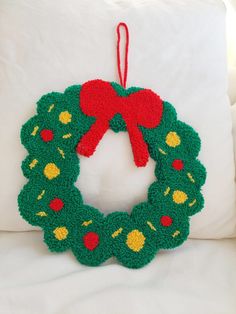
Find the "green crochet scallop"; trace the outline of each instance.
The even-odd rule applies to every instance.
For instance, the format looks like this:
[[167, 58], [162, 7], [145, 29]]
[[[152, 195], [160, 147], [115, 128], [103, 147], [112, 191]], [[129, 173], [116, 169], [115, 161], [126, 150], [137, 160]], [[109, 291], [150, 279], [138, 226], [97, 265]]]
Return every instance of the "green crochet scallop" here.
[[[79, 104], [81, 85], [75, 85], [66, 89], [64, 93], [50, 93], [42, 97], [37, 103], [37, 114], [33, 117], [22, 127], [21, 140], [29, 153], [22, 165], [23, 173], [29, 180], [20, 193], [18, 199], [21, 216], [31, 224], [42, 228], [44, 232], [44, 239], [50, 251], [59, 252], [71, 249], [78, 261], [85, 265], [97, 266], [113, 256], [126, 267], [133, 268], [140, 268], [151, 261], [159, 249], [170, 249], [179, 246], [187, 239], [189, 232], [189, 217], [203, 209], [204, 200], [200, 190], [206, 179], [206, 172], [204, 167], [197, 159], [200, 148], [200, 140], [198, 135], [191, 127], [177, 119], [176, 111], [170, 103], [164, 101], [162, 118], [160, 124], [154, 128], [139, 127], [148, 146], [149, 154], [156, 162], [155, 174], [158, 179], [148, 188], [148, 201], [134, 206], [130, 215], [125, 212], [116, 212], [105, 216], [97, 209], [84, 204], [80, 191], [74, 186], [80, 171], [79, 160], [75, 147], [85, 133], [89, 131], [96, 118], [86, 116], [82, 111]], [[114, 132], [127, 131], [125, 122], [120, 114], [116, 114], [109, 122], [109, 126]], [[109, 83], [120, 97], [126, 97], [141, 90], [135, 87], [125, 89], [117, 83]]]

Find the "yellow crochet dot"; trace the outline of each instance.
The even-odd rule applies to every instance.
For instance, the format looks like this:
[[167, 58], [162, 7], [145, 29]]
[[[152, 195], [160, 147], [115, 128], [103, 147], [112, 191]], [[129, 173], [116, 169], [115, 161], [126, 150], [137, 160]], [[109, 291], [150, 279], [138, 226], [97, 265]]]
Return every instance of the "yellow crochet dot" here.
[[44, 171], [44, 175], [50, 180], [51, 180], [57, 177], [60, 173], [60, 169], [53, 163], [48, 163], [45, 167], [43, 173]]
[[173, 192], [173, 201], [178, 204], [183, 204], [188, 198], [187, 194], [182, 191], [178, 190], [177, 190]]
[[68, 234], [68, 229], [65, 227], [57, 227], [53, 232], [55, 236], [56, 239], [60, 241], [66, 239]]
[[138, 252], [143, 248], [145, 241], [146, 238], [144, 237], [143, 233], [136, 229], [134, 230], [132, 230], [127, 236], [126, 244], [132, 251], [137, 252]]
[[174, 148], [175, 147], [179, 145], [180, 145], [181, 141], [180, 137], [179, 136], [176, 132], [169, 132], [166, 137], [166, 144], [169, 146]]
[[65, 112], [61, 112], [59, 115], [59, 121], [64, 124], [67, 124], [71, 122], [72, 115], [67, 111], [63, 111]]

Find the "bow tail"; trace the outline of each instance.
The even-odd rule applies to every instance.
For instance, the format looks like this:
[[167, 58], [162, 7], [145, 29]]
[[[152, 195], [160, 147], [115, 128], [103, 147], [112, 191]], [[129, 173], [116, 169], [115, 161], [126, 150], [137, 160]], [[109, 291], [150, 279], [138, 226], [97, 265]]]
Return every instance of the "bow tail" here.
[[145, 167], [148, 161], [149, 157], [148, 147], [145, 141], [144, 140], [142, 133], [139, 129], [137, 125], [135, 125], [127, 123], [127, 129], [128, 131], [131, 144], [134, 157], [134, 161], [137, 167]]
[[76, 149], [79, 154], [88, 157], [92, 155], [95, 151], [98, 144], [109, 127], [109, 123], [105, 120], [97, 119], [95, 123], [93, 124], [89, 130], [82, 138], [78, 144]]

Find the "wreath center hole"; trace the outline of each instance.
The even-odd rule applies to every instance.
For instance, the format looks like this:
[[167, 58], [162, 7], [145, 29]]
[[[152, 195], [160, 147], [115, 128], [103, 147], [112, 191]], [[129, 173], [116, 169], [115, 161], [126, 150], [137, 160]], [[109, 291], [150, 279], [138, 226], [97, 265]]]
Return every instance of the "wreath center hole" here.
[[154, 172], [156, 162], [150, 156], [146, 167], [136, 167], [133, 159], [133, 155], [129, 137], [127, 132], [122, 132], [116, 133], [111, 130], [108, 130], [98, 145], [95, 153], [89, 158], [80, 155], [80, 174], [75, 185], [80, 189], [85, 203], [93, 206], [97, 208], [102, 212], [106, 214], [115, 211], [126, 211], [130, 213], [134, 205], [147, 200], [147, 194], [149, 185], [156, 180]]

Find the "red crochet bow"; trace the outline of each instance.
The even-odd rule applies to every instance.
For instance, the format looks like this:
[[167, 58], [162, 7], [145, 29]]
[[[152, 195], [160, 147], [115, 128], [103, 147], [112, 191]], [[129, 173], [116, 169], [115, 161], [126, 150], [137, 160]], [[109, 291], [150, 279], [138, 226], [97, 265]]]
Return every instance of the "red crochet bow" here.
[[132, 148], [135, 163], [137, 167], [145, 166], [148, 161], [149, 155], [147, 144], [144, 141], [142, 133], [138, 127], [141, 126], [148, 128], [154, 128], [159, 124], [162, 116], [163, 108], [162, 101], [159, 96], [150, 90], [140, 90], [127, 96], [119, 96], [110, 83], [100, 80], [94, 80], [85, 83], [82, 86], [80, 94], [80, 107], [83, 113], [96, 118], [95, 122], [87, 133], [81, 139], [77, 146], [77, 152], [82, 155], [89, 157], [93, 154], [99, 142], [105, 133], [109, 128], [109, 122], [117, 113], [121, 114], [126, 124]]

